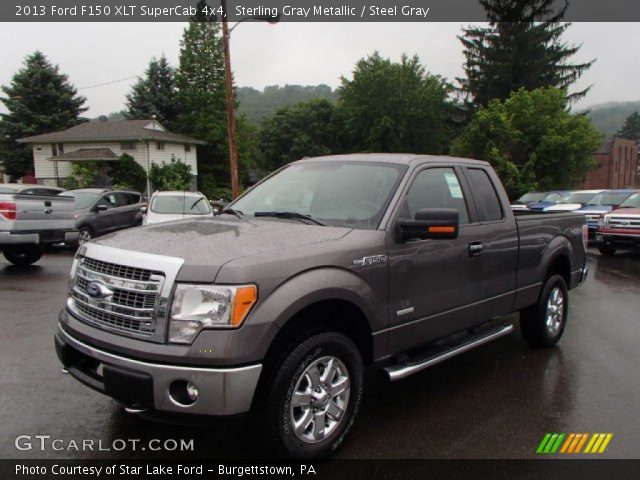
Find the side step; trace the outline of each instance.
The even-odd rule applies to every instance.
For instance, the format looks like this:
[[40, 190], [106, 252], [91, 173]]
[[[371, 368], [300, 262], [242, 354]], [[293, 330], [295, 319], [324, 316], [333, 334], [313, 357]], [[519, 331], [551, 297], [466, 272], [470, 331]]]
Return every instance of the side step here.
[[467, 337], [460, 343], [439, 348], [435, 350], [431, 350], [413, 357], [401, 363], [387, 367], [383, 369], [390, 381], [394, 381], [399, 380], [426, 369], [432, 366], [464, 352], [468, 351], [510, 333], [515, 329], [512, 323], [504, 324], [492, 327]]

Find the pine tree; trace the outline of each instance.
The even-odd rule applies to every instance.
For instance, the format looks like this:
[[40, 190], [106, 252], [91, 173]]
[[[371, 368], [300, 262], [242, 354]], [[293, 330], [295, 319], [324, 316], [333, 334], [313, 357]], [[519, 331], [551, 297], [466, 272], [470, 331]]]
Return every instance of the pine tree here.
[[617, 136], [638, 141], [640, 143], [640, 115], [638, 112], [634, 112], [626, 118], [625, 123], [622, 128], [618, 131]]
[[181, 112], [178, 117], [178, 131], [207, 142], [205, 146], [198, 148], [198, 173], [200, 181], [204, 181], [207, 176], [215, 175], [218, 181], [229, 182], [228, 157], [228, 144], [226, 120], [226, 108], [224, 74], [224, 54], [221, 27], [214, 17], [207, 17], [203, 12], [206, 3], [201, 0], [197, 6], [197, 15], [193, 17], [184, 31], [181, 44], [179, 69], [176, 73], [176, 82], [178, 89], [178, 100]]
[[60, 73], [58, 66], [50, 63], [44, 54], [37, 51], [25, 58], [23, 66], [13, 77], [10, 85], [1, 87], [5, 97], [0, 98], [9, 112], [0, 114], [0, 155], [4, 160], [5, 172], [12, 177], [21, 177], [33, 168], [31, 148], [15, 143], [19, 138], [66, 129], [80, 123], [79, 115], [88, 109], [84, 106], [86, 99], [78, 95], [75, 87], [70, 83], [66, 74]]
[[174, 128], [178, 112], [177, 93], [174, 69], [169, 64], [164, 54], [160, 59], [152, 58], [145, 73], [145, 77], [139, 79], [127, 96], [127, 118], [134, 119], [148, 119], [155, 115], [158, 121], [171, 130]]
[[[580, 46], [569, 46], [561, 40], [562, 35], [571, 24], [562, 22], [568, 6], [567, 0], [562, 8], [556, 11], [557, 0], [479, 0], [486, 11], [490, 24], [486, 27], [467, 27], [459, 38], [464, 48], [466, 78], [458, 78], [459, 88], [470, 108], [486, 105], [493, 99], [505, 100], [514, 91], [524, 88], [528, 90], [549, 86], [566, 89], [580, 78], [583, 73], [592, 65], [594, 61], [578, 64], [569, 63], [570, 58], [579, 51]], [[568, 100], [575, 101], [585, 96], [589, 88], [568, 95]]]

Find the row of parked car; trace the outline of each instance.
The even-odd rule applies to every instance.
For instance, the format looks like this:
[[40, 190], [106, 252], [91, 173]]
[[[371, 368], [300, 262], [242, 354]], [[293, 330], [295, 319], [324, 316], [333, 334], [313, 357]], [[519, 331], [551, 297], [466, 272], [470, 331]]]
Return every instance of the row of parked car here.
[[218, 205], [212, 205], [204, 195], [198, 192], [167, 191], [155, 192], [148, 200], [139, 192], [121, 189], [89, 188], [71, 190], [41, 185], [17, 184], [0, 184], [0, 250], [11, 263], [22, 265], [32, 264], [41, 257], [43, 246], [54, 244], [78, 245], [95, 237], [123, 229], [141, 225], [151, 224], [191, 217], [213, 216]]
[[538, 192], [528, 192], [511, 205], [513, 210], [526, 210], [550, 212], [564, 212], [571, 211], [584, 213], [589, 231], [589, 239], [596, 242], [601, 253], [605, 255], [614, 255], [618, 249], [640, 249], [640, 190], [628, 189], [618, 190], [589, 190]]

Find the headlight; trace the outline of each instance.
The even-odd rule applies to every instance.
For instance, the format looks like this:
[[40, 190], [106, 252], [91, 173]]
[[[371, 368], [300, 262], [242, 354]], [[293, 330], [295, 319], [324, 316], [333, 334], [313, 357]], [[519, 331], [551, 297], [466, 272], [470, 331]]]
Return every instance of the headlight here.
[[202, 328], [236, 328], [240, 326], [257, 299], [257, 289], [256, 285], [234, 286], [179, 284], [176, 288], [172, 305], [169, 330], [169, 341], [173, 343], [191, 344]]

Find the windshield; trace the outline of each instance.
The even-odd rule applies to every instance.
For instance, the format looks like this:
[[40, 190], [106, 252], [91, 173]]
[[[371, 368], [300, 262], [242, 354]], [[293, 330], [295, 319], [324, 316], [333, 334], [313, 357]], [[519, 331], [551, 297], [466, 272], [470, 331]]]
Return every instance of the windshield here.
[[89, 207], [95, 202], [99, 195], [98, 193], [94, 192], [69, 191], [60, 194], [60, 196], [71, 197], [75, 198], [75, 209], [84, 209]]
[[211, 213], [211, 208], [209, 202], [205, 197], [201, 196], [185, 195], [178, 194], [174, 195], [158, 195], [153, 198], [151, 206], [152, 213], [165, 214], [207, 215]]
[[635, 193], [622, 203], [620, 206], [626, 208], [640, 208], [640, 193]]
[[543, 200], [547, 195], [546, 193], [540, 192], [531, 192], [524, 195], [517, 200], [516, 203], [528, 203], [539, 202]]
[[588, 203], [589, 206], [603, 206], [620, 205], [623, 201], [629, 197], [630, 193], [628, 192], [604, 192], [597, 195], [591, 199]]
[[597, 193], [574, 192], [567, 195], [558, 202], [561, 204], [585, 204], [589, 202]]
[[7, 185], [0, 185], [0, 193], [14, 193], [18, 190], [19, 186]]
[[560, 202], [563, 198], [561, 194], [557, 193], [552, 193], [548, 195], [543, 199], [543, 202], [550, 203], [555, 203]]
[[406, 168], [402, 165], [379, 163], [320, 161], [312, 163], [306, 163], [291, 165], [259, 184], [235, 202], [230, 207], [247, 215], [253, 215], [257, 212], [294, 212], [310, 216], [326, 224], [363, 229], [373, 229], [377, 228], [389, 201]]

